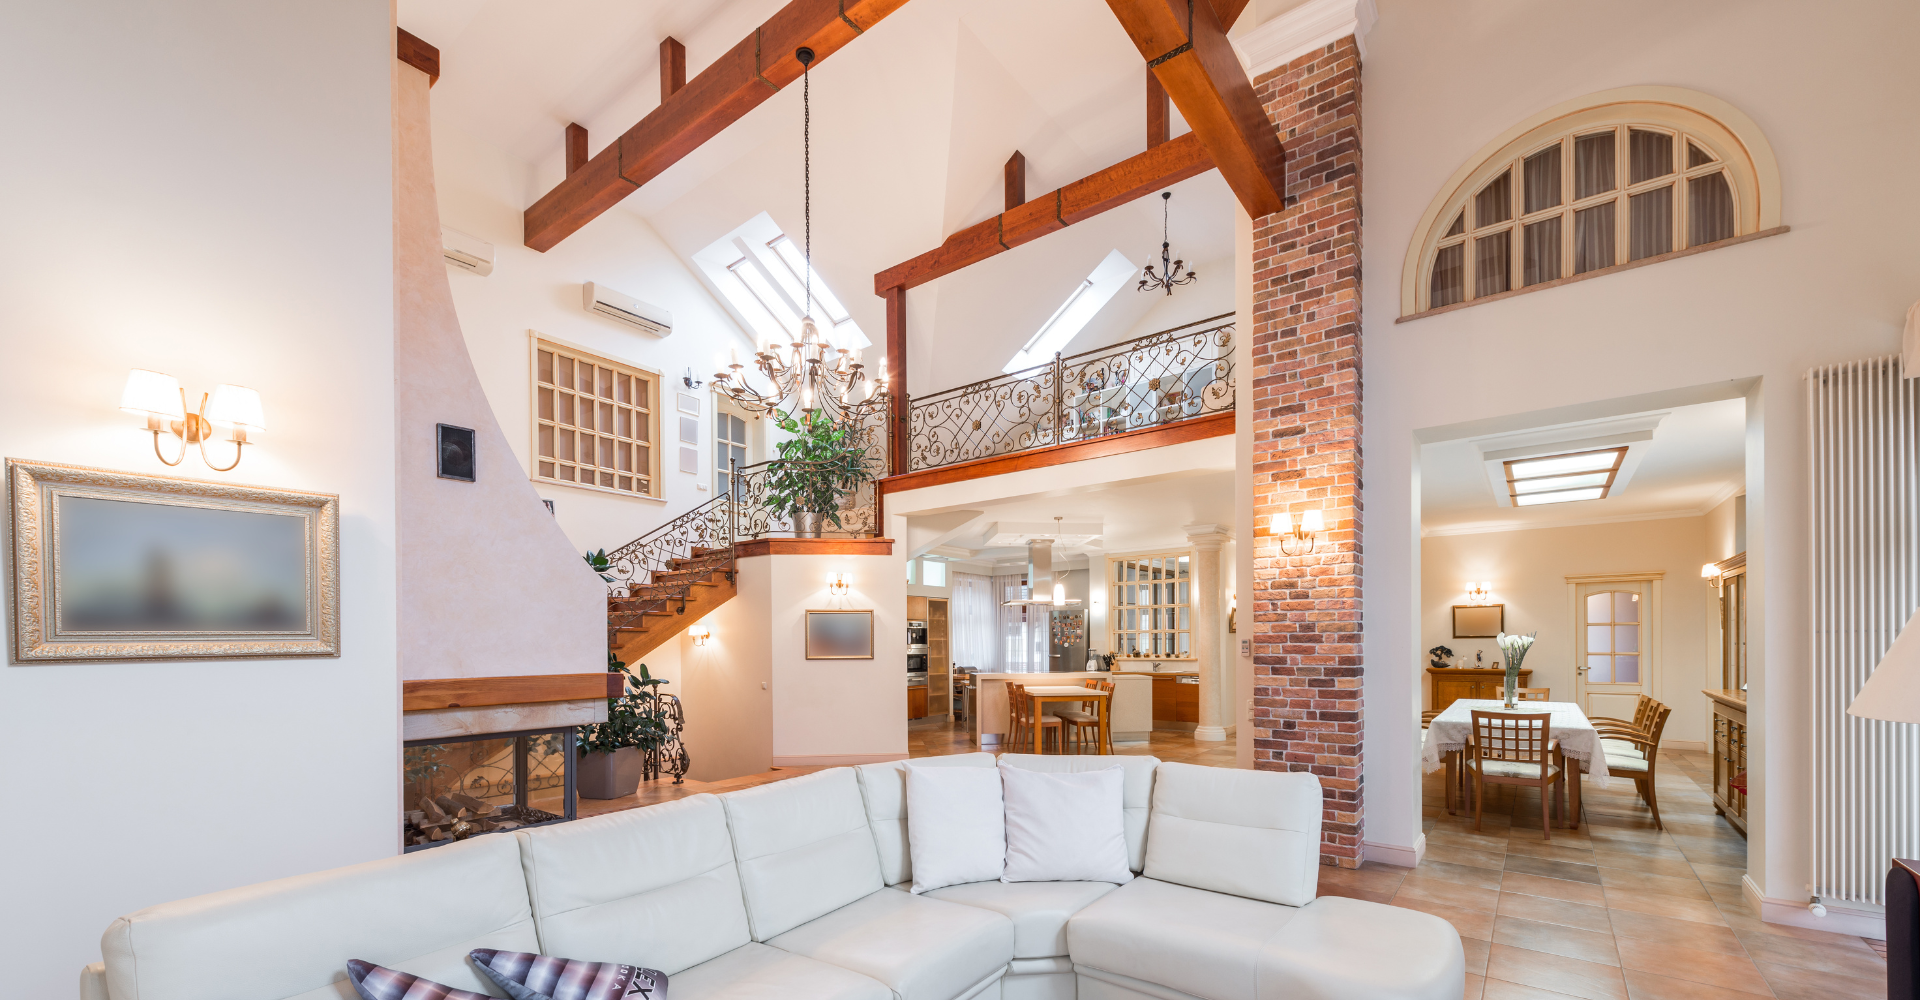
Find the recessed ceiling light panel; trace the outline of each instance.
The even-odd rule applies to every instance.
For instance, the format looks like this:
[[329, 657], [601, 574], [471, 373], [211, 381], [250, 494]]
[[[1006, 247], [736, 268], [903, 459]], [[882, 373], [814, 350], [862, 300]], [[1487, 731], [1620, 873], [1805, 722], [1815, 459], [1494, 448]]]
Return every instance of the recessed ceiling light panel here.
[[1600, 499], [1605, 496], [1605, 488], [1602, 487], [1520, 495], [1515, 497], [1514, 502], [1516, 506], [1531, 506], [1548, 504]]
[[1600, 499], [1607, 497], [1627, 453], [1626, 446], [1511, 460], [1504, 463], [1509, 494], [1515, 507]]
[[1606, 472], [1561, 476], [1551, 476], [1543, 478], [1519, 481], [1513, 484], [1513, 494], [1519, 495], [1577, 488], [1607, 486], [1611, 474]]

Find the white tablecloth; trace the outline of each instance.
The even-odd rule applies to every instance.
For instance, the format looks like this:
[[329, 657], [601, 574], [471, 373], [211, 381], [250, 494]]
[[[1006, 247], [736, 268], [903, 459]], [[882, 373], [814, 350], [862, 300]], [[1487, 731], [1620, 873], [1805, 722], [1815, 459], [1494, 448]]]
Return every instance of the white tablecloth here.
[[[1559, 743], [1562, 754], [1579, 762], [1598, 788], [1607, 788], [1608, 776], [1604, 753], [1598, 751], [1600, 737], [1578, 704], [1553, 702], [1524, 702], [1515, 714], [1551, 713], [1551, 737]], [[1471, 726], [1471, 712], [1476, 709], [1498, 712], [1503, 704], [1502, 700], [1458, 699], [1431, 721], [1425, 735], [1422, 752], [1423, 769], [1430, 772], [1443, 766], [1445, 754], [1464, 748]]]

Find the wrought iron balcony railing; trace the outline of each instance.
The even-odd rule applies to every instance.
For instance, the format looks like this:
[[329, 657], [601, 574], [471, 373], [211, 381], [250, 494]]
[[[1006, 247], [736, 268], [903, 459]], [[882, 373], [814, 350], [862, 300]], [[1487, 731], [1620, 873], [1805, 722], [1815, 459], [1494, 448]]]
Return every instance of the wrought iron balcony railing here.
[[967, 385], [913, 398], [909, 408], [908, 468], [909, 472], [1166, 425], [1235, 408], [1233, 314], [1226, 314], [1072, 356], [1056, 356], [1052, 362]]

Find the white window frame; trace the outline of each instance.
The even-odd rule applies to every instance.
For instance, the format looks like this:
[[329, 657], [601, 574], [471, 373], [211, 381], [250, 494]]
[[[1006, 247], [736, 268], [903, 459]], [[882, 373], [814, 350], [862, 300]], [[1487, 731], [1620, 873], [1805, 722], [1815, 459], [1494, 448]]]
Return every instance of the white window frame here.
[[[532, 331], [529, 338], [529, 404], [530, 448], [528, 468], [530, 479], [539, 484], [584, 489], [626, 497], [664, 502], [664, 486], [661, 473], [661, 410], [665, 379], [659, 371], [579, 345]], [[541, 382], [540, 355], [545, 351], [563, 354], [579, 361], [589, 361], [614, 373], [643, 381], [648, 387], [646, 408], [627, 403], [626, 408], [636, 413], [647, 434], [645, 440], [633, 435], [600, 435], [597, 424], [592, 432], [596, 443], [595, 462], [590, 465], [578, 460], [577, 443], [574, 460], [561, 459], [557, 443], [552, 456], [544, 453], [542, 426], [553, 427], [556, 440], [564, 432], [581, 433], [579, 426], [561, 423], [557, 416], [551, 418], [542, 416], [543, 390], [555, 394], [571, 392], [578, 396], [578, 390], [555, 390], [551, 383]], [[644, 446], [645, 469], [630, 468], [623, 473], [617, 466], [603, 470], [597, 463], [602, 436], [610, 438], [613, 445]], [[562, 478], [557, 474], [561, 465], [594, 469], [595, 482], [587, 483]], [[620, 487], [622, 475], [634, 480], [645, 477], [646, 489]], [[602, 473], [610, 473], [615, 480], [612, 486], [602, 485]]]
[[[1128, 661], [1177, 662], [1198, 661], [1192, 637], [1197, 630], [1193, 612], [1193, 590], [1197, 583], [1193, 549], [1151, 550], [1107, 556], [1103, 578], [1108, 647], [1119, 659]], [[1131, 603], [1123, 600], [1123, 587], [1150, 585], [1155, 581], [1135, 579], [1123, 582], [1117, 578], [1116, 567], [1155, 559], [1185, 559], [1187, 566], [1187, 597], [1186, 601]], [[1168, 634], [1170, 646], [1177, 650], [1181, 633], [1188, 637], [1186, 654], [1152, 652], [1150, 639], [1145, 653], [1128, 652], [1122, 640], [1122, 635], [1147, 636]], [[1172, 615], [1172, 625], [1166, 627], [1154, 622], [1142, 628], [1137, 617], [1132, 628], [1125, 627], [1128, 612], [1152, 615], [1156, 610]], [[1179, 627], [1180, 611], [1185, 611], [1185, 627]], [[1183, 581], [1177, 576], [1165, 583], [1177, 584]]]

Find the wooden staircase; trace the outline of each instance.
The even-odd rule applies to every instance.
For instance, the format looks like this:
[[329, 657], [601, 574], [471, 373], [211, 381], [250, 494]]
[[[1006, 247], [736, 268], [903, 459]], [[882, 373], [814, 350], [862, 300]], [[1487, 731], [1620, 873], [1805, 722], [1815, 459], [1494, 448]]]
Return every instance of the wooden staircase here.
[[633, 664], [736, 595], [733, 548], [694, 548], [689, 556], [671, 558], [669, 567], [649, 573], [647, 582], [627, 584], [627, 594], [611, 593], [608, 599], [609, 648], [622, 663]]

